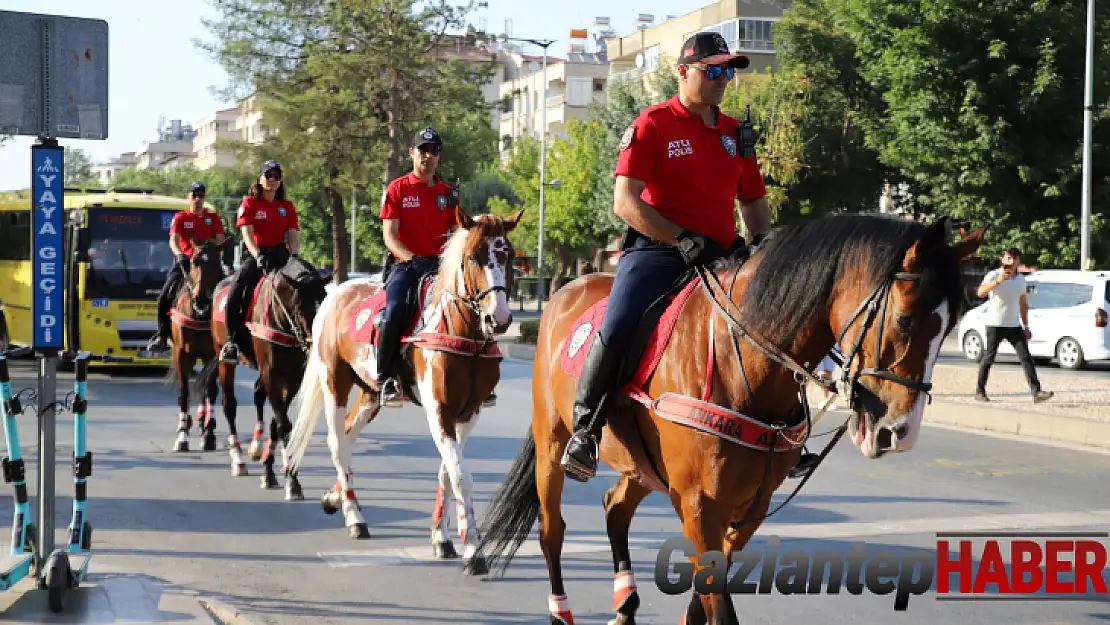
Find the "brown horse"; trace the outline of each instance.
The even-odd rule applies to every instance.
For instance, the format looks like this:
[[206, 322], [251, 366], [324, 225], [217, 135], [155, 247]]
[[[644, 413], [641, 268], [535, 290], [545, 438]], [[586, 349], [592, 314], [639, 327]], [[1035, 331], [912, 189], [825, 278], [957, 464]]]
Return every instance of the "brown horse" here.
[[[616, 624], [632, 623], [639, 603], [628, 546], [628, 531], [637, 506], [654, 489], [668, 495], [697, 554], [719, 549], [727, 556], [743, 548], [767, 514], [771, 497], [798, 460], [811, 421], [803, 390], [807, 380], [823, 385], [809, 373], [836, 344], [844, 355], [838, 386], [851, 402], [853, 414], [837, 435], [846, 431], [867, 458], [910, 450], [918, 437], [934, 364], [942, 341], [957, 321], [963, 304], [961, 262], [980, 246], [983, 230], [950, 247], [945, 219], [931, 225], [873, 216], [838, 216], [780, 229], [742, 265], [697, 272], [697, 283], [673, 318], [673, 334], [662, 345], [654, 372], [638, 386], [625, 385], [621, 391], [638, 401], [610, 401], [599, 457], [620, 475], [603, 500], [614, 564]], [[571, 432], [576, 379], [565, 372], [565, 363], [589, 337], [589, 330], [572, 333], [575, 321], [611, 290], [612, 276], [593, 273], [557, 291], [542, 315], [534, 367], [532, 427], [513, 467], [490, 505], [478, 554], [505, 568], [537, 520], [551, 585], [550, 623], [574, 623], [564, 587], [560, 561], [565, 525], [560, 512], [564, 475], [559, 463]], [[684, 623], [738, 623], [729, 595], [693, 593]]]
[[[223, 276], [220, 247], [213, 242], [205, 242], [197, 247], [191, 261], [191, 267], [170, 311], [171, 321], [172, 363], [169, 375], [174, 377], [178, 387], [179, 423], [173, 451], [184, 452], [189, 450], [189, 433], [194, 420], [189, 414], [189, 380], [196, 362], [201, 361], [203, 367], [216, 358], [211, 338], [212, 298], [214, 290]], [[197, 390], [202, 399], [197, 408], [196, 421], [199, 432], [203, 434], [203, 450], [210, 451], [216, 450], [215, 423], [211, 408], [218, 389], [214, 383]]]
[[[262, 488], [276, 488], [280, 486], [273, 466], [279, 448], [283, 456], [282, 470], [286, 475], [285, 498], [290, 501], [303, 499], [303, 493], [295, 472], [291, 470], [285, 452], [287, 439], [292, 427], [287, 412], [300, 387], [311, 345], [311, 328], [317, 309], [326, 294], [326, 282], [314, 268], [298, 257], [293, 257], [280, 269], [265, 275], [257, 290], [257, 297], [245, 321], [252, 337], [253, 363], [248, 358], [247, 349], [241, 352], [240, 360], [243, 365], [257, 367], [259, 379], [255, 386], [255, 400], [258, 422], [248, 456], [253, 460], [263, 460]], [[223, 362], [217, 358], [205, 367], [198, 379], [198, 385], [214, 384], [217, 376], [224, 395], [223, 408], [233, 436], [236, 432], [235, 424], [237, 404], [234, 394], [236, 364]], [[227, 342], [226, 311], [227, 296], [233, 280], [229, 277], [217, 286], [214, 297], [216, 312], [212, 326], [212, 336], [215, 352], [219, 353]], [[266, 446], [262, 448], [262, 395], [270, 401], [273, 411]], [[239, 447], [237, 439], [231, 445], [236, 451]]]
[[[432, 436], [442, 458], [432, 534], [433, 553], [440, 558], [457, 557], [446, 535], [449, 514], [444, 514], [445, 493], [454, 493], [464, 557], [469, 560], [477, 543], [477, 525], [473, 506], [471, 477], [462, 463], [462, 448], [477, 422], [477, 411], [500, 379], [500, 356], [494, 336], [505, 331], [512, 320], [506, 293], [511, 287], [512, 246], [506, 235], [516, 227], [523, 210], [505, 219], [489, 214], [473, 219], [461, 210], [457, 210], [460, 228], [451, 235], [440, 258], [440, 268], [422, 312], [422, 323], [407, 341], [412, 346], [401, 368], [402, 386], [416, 391], [413, 399], [424, 407]], [[340, 285], [323, 303], [313, 331], [313, 349], [306, 374], [297, 424], [289, 446], [295, 467], [301, 462], [321, 411], [327, 415], [328, 443], [338, 476], [337, 486], [325, 493], [322, 504], [330, 514], [342, 508], [350, 536], [357, 539], [371, 536], [352, 487], [351, 450], [360, 430], [378, 414], [375, 351], [357, 330], [366, 326], [373, 314], [370, 306], [383, 298], [372, 299], [380, 287], [361, 280]], [[347, 418], [346, 409], [349, 394], [357, 385], [361, 401]]]

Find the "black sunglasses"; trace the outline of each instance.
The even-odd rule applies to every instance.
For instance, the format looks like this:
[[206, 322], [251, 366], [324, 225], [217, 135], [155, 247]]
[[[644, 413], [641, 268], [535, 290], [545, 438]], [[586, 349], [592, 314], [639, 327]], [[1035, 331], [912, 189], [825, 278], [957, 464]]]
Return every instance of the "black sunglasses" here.
[[282, 176], [281, 172], [276, 170], [270, 170], [265, 173], [264, 177], [269, 180], [281, 180]]
[[424, 154], [435, 155], [439, 155], [441, 151], [440, 147], [433, 145], [426, 144], [417, 147], [418, 151]]

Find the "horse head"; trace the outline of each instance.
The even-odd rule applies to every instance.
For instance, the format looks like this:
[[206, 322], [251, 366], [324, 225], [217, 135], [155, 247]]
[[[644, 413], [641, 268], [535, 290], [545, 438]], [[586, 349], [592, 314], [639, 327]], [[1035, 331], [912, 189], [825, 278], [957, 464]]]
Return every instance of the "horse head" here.
[[918, 437], [927, 400], [932, 389], [931, 376], [943, 341], [957, 323], [964, 306], [962, 262], [973, 254], [982, 242], [984, 227], [953, 245], [947, 243], [949, 229], [946, 218], [927, 226], [899, 219], [857, 215], [822, 219], [775, 234], [753, 258], [759, 261], [744, 308], [782, 345], [791, 345], [799, 363], [819, 363], [831, 343], [842, 365], [836, 375], [838, 388], [853, 410], [847, 427], [854, 444], [869, 458], [912, 449]]
[[508, 235], [519, 223], [523, 210], [505, 218], [490, 214], [473, 218], [459, 207], [457, 211], [458, 230], [451, 236], [440, 259], [440, 288], [479, 318], [483, 336], [490, 336], [505, 333], [512, 321], [507, 294], [512, 288], [513, 273], [511, 263], [516, 253]]
[[202, 317], [206, 316], [211, 313], [212, 295], [217, 285], [223, 277], [220, 249], [213, 241], [206, 241], [198, 246], [192, 257], [188, 286], [194, 313]]
[[278, 323], [287, 327], [306, 349], [311, 345], [312, 327], [317, 310], [327, 294], [326, 287], [327, 280], [306, 261], [298, 256], [293, 256], [280, 271], [278, 278], [275, 282], [275, 294], [280, 304]]

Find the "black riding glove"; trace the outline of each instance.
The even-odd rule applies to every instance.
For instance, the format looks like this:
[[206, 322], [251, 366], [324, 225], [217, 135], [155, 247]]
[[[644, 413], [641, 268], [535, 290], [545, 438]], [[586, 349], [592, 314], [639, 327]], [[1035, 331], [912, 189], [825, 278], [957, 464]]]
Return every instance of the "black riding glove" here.
[[182, 273], [187, 275], [191, 268], [191, 262], [189, 257], [184, 254], [177, 254], [176, 257], [176, 264], [180, 269]]
[[706, 265], [729, 254], [727, 250], [713, 239], [705, 235], [688, 230], [683, 230], [678, 236], [678, 249], [687, 266]]

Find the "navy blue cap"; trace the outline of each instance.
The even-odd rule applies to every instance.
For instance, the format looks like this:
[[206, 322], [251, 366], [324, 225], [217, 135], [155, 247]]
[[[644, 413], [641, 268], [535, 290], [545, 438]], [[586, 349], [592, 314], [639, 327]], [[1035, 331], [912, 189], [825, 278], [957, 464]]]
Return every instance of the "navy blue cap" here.
[[417, 132], [414, 137], [412, 147], [418, 147], [427, 144], [433, 144], [442, 147], [443, 143], [442, 139], [438, 132], [432, 128], [428, 127]]
[[280, 174], [281, 170], [280, 164], [273, 160], [268, 160], [261, 165], [260, 174], [264, 174], [272, 170], [277, 170]]
[[201, 194], [206, 194], [206, 186], [201, 182], [197, 181], [190, 185], [189, 190], [190, 193], [194, 193], [198, 192]]

